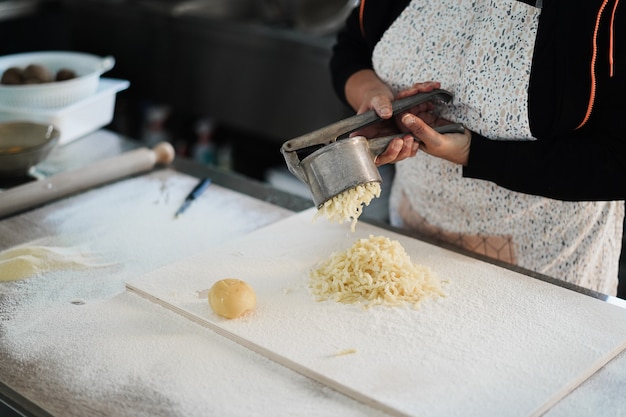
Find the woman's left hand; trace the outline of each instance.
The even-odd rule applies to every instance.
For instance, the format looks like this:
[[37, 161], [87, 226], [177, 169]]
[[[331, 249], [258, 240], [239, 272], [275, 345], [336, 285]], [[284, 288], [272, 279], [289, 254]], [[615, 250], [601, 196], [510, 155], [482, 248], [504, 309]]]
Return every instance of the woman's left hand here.
[[429, 154], [465, 166], [468, 161], [471, 139], [471, 132], [466, 129], [464, 133], [454, 133], [442, 134], [437, 132], [434, 127], [452, 123], [444, 119], [437, 118], [430, 113], [421, 113], [417, 115], [406, 113], [401, 118], [401, 122], [410, 134], [395, 139], [389, 144], [384, 152], [378, 155], [375, 162], [378, 166], [389, 163], [394, 163], [415, 155], [419, 149]]

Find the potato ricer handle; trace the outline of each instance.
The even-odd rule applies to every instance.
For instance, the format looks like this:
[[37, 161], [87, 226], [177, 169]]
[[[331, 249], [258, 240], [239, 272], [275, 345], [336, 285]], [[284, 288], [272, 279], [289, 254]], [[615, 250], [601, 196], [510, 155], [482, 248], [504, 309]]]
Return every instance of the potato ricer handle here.
[[[454, 97], [451, 93], [445, 90], [437, 89], [430, 92], [424, 93], [420, 93], [400, 99], [396, 100], [392, 102], [392, 112], [393, 116], [397, 115], [410, 109], [420, 104], [432, 101], [448, 102]], [[351, 133], [378, 121], [382, 120], [378, 114], [373, 110], [369, 110], [369, 111], [345, 120], [350, 122], [352, 126], [345, 126], [346, 133]]]
[[[404, 136], [406, 134], [397, 134], [388, 136], [369, 139], [369, 149], [372, 156], [375, 157], [381, 154], [387, 147], [392, 140], [396, 138]], [[437, 132], [442, 134], [453, 133], [464, 133], [465, 129], [463, 125], [458, 123], [454, 123], [441, 126], [434, 128]], [[414, 137], [414, 141], [415, 140], [419, 142], [418, 138]]]
[[[296, 165], [299, 161], [298, 156], [288, 154], [307, 147], [321, 145], [327, 145], [334, 142], [340, 138], [347, 137], [352, 133], [373, 123], [382, 120], [373, 109], [364, 113], [346, 118], [322, 128], [284, 142], [281, 148], [281, 152], [286, 156], [288, 165]], [[404, 112], [417, 105], [430, 101], [438, 101], [449, 102], [453, 97], [451, 93], [442, 89], [438, 89], [427, 93], [421, 93], [403, 98], [392, 102], [392, 110], [394, 115]]]

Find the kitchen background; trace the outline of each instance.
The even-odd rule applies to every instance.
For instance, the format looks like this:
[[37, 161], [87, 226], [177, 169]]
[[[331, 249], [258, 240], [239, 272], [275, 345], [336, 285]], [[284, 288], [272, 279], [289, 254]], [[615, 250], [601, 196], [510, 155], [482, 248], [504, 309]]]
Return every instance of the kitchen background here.
[[327, 66], [335, 33], [349, 12], [359, 2], [330, 0], [197, 0], [186, 1], [95, 0], [15, 0], [0, 2], [0, 55], [22, 52], [48, 50], [73, 50], [115, 57], [115, 67], [103, 76], [130, 80], [130, 88], [117, 94], [114, 120], [109, 129], [150, 144], [166, 139], [174, 143], [178, 154], [230, 168], [251, 177], [283, 183], [293, 179], [282, 172], [285, 163], [278, 149], [284, 141], [324, 126], [351, 114], [332, 92]]
[[[357, 0], [62, 0], [0, 0], [0, 55], [32, 51], [55, 50], [73, 50], [114, 57], [116, 61], [114, 68], [103, 76], [130, 80], [130, 88], [117, 94], [114, 118], [108, 128], [149, 146], [166, 139], [175, 146], [178, 155], [230, 169], [308, 198], [308, 190], [287, 171], [279, 148], [284, 141], [319, 128], [352, 114], [336, 97], [332, 90], [328, 70], [328, 63], [335, 34], [349, 12], [359, 4]], [[365, 218], [387, 221], [386, 199], [389, 187], [383, 187], [384, 194], [363, 213]], [[621, 297], [626, 293], [626, 255], [621, 260]], [[393, 168], [388, 166], [381, 170], [385, 182], [392, 180]]]

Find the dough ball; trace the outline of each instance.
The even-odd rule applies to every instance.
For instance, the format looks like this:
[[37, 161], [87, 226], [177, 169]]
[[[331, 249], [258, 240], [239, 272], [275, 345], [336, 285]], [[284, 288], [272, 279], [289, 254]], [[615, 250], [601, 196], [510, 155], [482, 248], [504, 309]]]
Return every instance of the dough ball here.
[[215, 313], [223, 317], [230, 319], [236, 318], [249, 311], [255, 308], [256, 304], [256, 296], [254, 290], [245, 282], [241, 280], [232, 278], [228, 278], [217, 281], [209, 290], [208, 295], [209, 303]]

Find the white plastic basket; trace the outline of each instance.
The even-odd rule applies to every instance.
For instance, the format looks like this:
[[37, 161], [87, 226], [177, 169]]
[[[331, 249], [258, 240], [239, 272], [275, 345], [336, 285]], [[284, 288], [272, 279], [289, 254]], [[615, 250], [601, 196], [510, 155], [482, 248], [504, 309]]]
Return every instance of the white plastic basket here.
[[52, 109], [16, 108], [0, 104], [0, 122], [27, 121], [54, 125], [60, 132], [59, 144], [64, 145], [109, 124], [113, 118], [117, 93], [128, 88], [130, 84], [128, 80], [112, 79], [101, 77], [96, 92], [91, 96], [65, 107]]
[[7, 55], [0, 57], [0, 74], [10, 67], [19, 67], [24, 68], [31, 64], [38, 64], [47, 68], [51, 73], [55, 73], [60, 69], [65, 68], [73, 70], [78, 77], [68, 80], [39, 84], [17, 85], [0, 85], [0, 104], [23, 108], [59, 108], [75, 103], [95, 93], [98, 87], [98, 82], [101, 74], [112, 69], [115, 64], [115, 60], [112, 56], [102, 57], [90, 54], [75, 52], [53, 51]]

